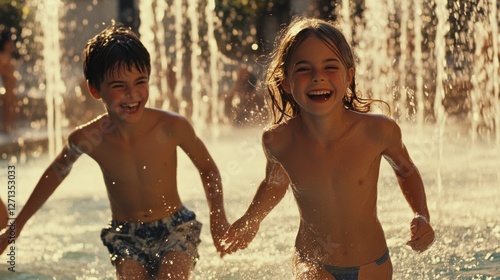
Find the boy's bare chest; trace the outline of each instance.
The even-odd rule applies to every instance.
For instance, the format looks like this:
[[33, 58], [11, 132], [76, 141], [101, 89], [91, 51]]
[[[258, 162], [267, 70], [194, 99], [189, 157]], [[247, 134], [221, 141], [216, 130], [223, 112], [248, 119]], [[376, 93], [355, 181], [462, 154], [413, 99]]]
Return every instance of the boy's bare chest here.
[[106, 177], [128, 184], [154, 185], [165, 180], [171, 176], [175, 176], [176, 162], [176, 150], [175, 146], [163, 145], [157, 145], [153, 142], [145, 145], [130, 145], [126, 146], [114, 145], [104, 145], [100, 148], [102, 151], [96, 154], [94, 158], [98, 163]]

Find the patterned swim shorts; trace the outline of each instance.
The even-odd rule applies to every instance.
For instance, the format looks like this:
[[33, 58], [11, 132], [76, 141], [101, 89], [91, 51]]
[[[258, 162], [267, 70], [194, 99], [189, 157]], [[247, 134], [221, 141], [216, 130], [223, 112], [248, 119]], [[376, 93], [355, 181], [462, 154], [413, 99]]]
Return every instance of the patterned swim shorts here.
[[161, 261], [164, 254], [173, 251], [183, 252], [191, 258], [194, 265], [199, 257], [197, 247], [201, 241], [199, 237], [200, 236], [202, 224], [196, 220], [195, 213], [183, 207], [180, 210], [165, 218], [157, 221], [144, 223], [140, 222], [125, 222], [111, 221], [108, 226], [101, 231], [101, 238], [110, 253], [111, 261], [114, 266], [116, 260], [123, 258], [135, 260], [145, 267], [151, 275], [155, 275], [159, 267]]

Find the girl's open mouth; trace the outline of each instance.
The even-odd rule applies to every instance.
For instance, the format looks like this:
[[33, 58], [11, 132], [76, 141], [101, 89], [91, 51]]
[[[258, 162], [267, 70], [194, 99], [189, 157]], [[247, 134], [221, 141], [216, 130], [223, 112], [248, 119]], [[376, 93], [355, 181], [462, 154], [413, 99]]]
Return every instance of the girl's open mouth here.
[[331, 96], [332, 92], [328, 90], [321, 90], [319, 91], [312, 91], [307, 94], [308, 97], [313, 100], [318, 101], [322, 101], [326, 100]]

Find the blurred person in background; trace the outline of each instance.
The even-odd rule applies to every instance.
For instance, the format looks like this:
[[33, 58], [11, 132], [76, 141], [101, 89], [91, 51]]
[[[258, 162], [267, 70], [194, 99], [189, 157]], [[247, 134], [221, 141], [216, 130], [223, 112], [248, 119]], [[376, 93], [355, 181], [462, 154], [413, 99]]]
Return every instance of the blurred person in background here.
[[15, 44], [13, 39], [13, 35], [8, 27], [0, 24], [0, 30], [1, 34], [0, 39], [0, 75], [2, 82], [2, 86], [0, 89], [0, 93], [2, 96], [2, 124], [0, 128], [2, 132], [9, 133], [12, 131], [16, 121], [17, 108], [16, 95], [16, 79], [14, 74], [15, 70], [14, 67], [15, 59], [13, 55], [15, 51]]

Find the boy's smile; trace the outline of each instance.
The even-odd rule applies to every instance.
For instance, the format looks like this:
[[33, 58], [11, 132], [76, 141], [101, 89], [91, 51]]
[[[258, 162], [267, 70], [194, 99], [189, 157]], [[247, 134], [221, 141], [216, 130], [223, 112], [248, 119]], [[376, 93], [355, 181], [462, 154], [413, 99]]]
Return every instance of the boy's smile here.
[[135, 102], [133, 103], [128, 103], [120, 105], [124, 110], [131, 114], [137, 112], [139, 109], [141, 103], [139, 102]]

